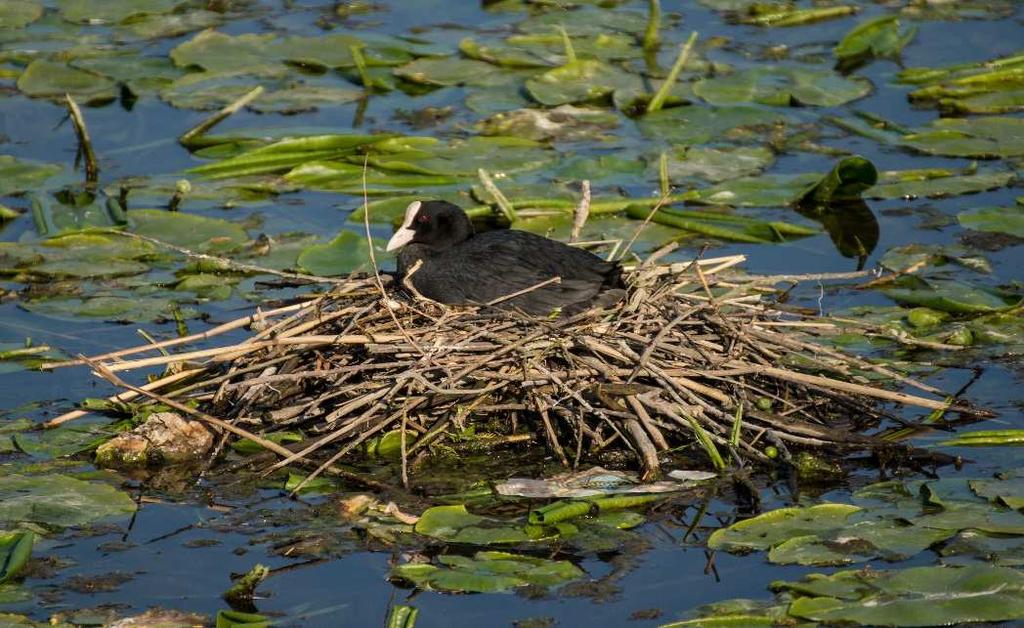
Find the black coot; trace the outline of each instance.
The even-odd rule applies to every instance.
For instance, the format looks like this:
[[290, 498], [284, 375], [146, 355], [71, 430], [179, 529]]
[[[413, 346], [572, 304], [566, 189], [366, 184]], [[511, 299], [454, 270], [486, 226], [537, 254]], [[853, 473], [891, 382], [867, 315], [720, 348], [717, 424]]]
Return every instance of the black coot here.
[[447, 201], [412, 202], [407, 208], [403, 224], [387, 244], [387, 251], [401, 249], [398, 258], [398, 278], [403, 279], [419, 260], [423, 263], [410, 276], [411, 285], [423, 296], [445, 304], [485, 304], [559, 276], [560, 281], [499, 302], [494, 307], [519, 310], [536, 315], [548, 315], [560, 307], [563, 314], [574, 314], [593, 306], [605, 306], [618, 302], [625, 294], [619, 264], [605, 261], [586, 251], [524, 231], [502, 229], [476, 234], [469, 219], [462, 209]]

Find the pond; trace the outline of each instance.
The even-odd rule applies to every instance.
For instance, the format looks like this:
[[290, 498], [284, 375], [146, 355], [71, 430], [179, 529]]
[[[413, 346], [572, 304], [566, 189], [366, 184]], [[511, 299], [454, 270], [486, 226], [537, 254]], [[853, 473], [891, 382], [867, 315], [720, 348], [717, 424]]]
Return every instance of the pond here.
[[[989, 568], [1012, 592], [965, 610], [955, 599], [979, 590], [946, 582], [940, 615], [864, 615], [843, 605], [858, 595], [810, 598], [793, 617], [924, 626], [943, 618], [1024, 619], [1024, 516], [1016, 447], [1024, 441], [1021, 388], [1024, 119], [1024, 11], [1008, 0], [758, 3], [745, 0], [666, 2], [615, 0], [364, 1], [270, 0], [4, 0], [0, 13], [0, 497], [0, 623], [98, 625], [160, 607], [212, 617], [232, 607], [283, 625], [383, 625], [399, 606], [415, 607], [415, 619], [389, 625], [658, 626], [689, 618], [703, 605], [744, 598], [758, 602], [714, 609], [744, 626], [782, 612], [802, 577], [851, 569], [906, 570], [952, 565]], [[490, 214], [477, 169], [485, 169], [517, 208], [575, 206], [587, 179], [595, 206], [584, 239], [627, 241], [655, 201], [667, 193], [681, 200], [643, 231], [635, 249], [644, 255], [673, 240], [681, 244], [664, 261], [743, 254], [748, 272], [767, 274], [839, 273], [880, 267], [901, 277], [799, 283], [788, 302], [825, 315], [864, 319], [945, 349], [845, 337], [850, 350], [909, 366], [926, 382], [994, 412], [994, 418], [912, 433], [905, 442], [958, 459], [956, 464], [881, 465], [869, 457], [853, 459], [827, 478], [801, 476], [783, 464], [626, 510], [574, 538], [509, 556], [506, 545], [458, 542], [420, 522], [414, 535], [394, 519], [349, 513], [359, 486], [331, 485], [290, 498], [282, 476], [217, 472], [136, 479], [92, 466], [97, 437], [112, 421], [93, 415], [50, 433], [29, 428], [115, 390], [84, 367], [39, 371], [40, 361], [93, 354], [205, 330], [316, 288], [271, 275], [228, 273], [152, 243], [109, 234], [119, 228], [183, 248], [282, 271], [343, 276], [366, 265], [362, 212], [364, 184], [369, 192], [371, 231], [384, 269], [395, 267], [382, 248], [410, 199], [438, 197]], [[538, 502], [472, 500], [477, 481], [558, 474], [558, 461], [538, 449], [434, 458], [411, 479], [417, 501], [398, 505], [408, 513], [474, 503], [496, 521], [523, 515]], [[841, 161], [857, 154], [879, 173], [848, 203], [798, 212], [794, 199]], [[809, 529], [771, 523], [778, 542], [748, 545], [741, 529], [712, 533], [756, 514], [826, 503], [857, 504], [857, 511], [813, 512]], [[842, 549], [837, 531], [866, 521], [887, 531], [872, 551]], [[32, 557], [17, 578], [4, 579], [14, 531], [34, 533]], [[524, 213], [515, 227], [566, 238], [572, 218]], [[224, 601], [234, 578], [261, 564], [271, 569], [251, 596]], [[99, 174], [90, 178], [65, 93], [80, 106]], [[185, 134], [258, 86], [254, 99], [209, 130]], [[392, 482], [397, 465], [366, 457], [357, 467]], [[1001, 430], [990, 446], [945, 440], [976, 430]], [[928, 412], [894, 408], [891, 427], [923, 420]], [[907, 525], [930, 540], [892, 539]], [[887, 599], [903, 599], [882, 578], [874, 581]], [[933, 570], [915, 579], [944, 582]], [[920, 491], [925, 507], [907, 505]], [[142, 371], [124, 376], [141, 385]]]

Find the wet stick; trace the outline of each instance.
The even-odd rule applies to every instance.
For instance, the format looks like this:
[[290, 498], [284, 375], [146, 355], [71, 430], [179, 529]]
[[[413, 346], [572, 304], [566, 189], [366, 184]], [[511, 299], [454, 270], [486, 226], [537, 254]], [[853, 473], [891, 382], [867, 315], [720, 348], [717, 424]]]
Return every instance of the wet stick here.
[[698, 35], [697, 31], [693, 31], [688, 39], [681, 48], [678, 56], [668, 75], [648, 105], [646, 111], [649, 113], [661, 110], [672, 89], [689, 58], [694, 44], [697, 39]]
[[570, 242], [574, 243], [578, 241], [581, 232], [589, 216], [591, 200], [591, 188], [589, 179], [581, 182], [581, 200], [574, 210], [573, 219], [573, 223], [570, 238]]
[[245, 94], [235, 101], [223, 108], [180, 136], [179, 143], [187, 148], [195, 145], [195, 140], [202, 136], [208, 131], [221, 122], [249, 104], [264, 92], [263, 86], [257, 86]]
[[65, 94], [66, 103], [78, 140], [80, 152], [84, 159], [85, 165], [86, 182], [88, 186], [95, 186], [98, 180], [99, 166], [82, 112], [77, 104], [70, 94]]
[[484, 169], [478, 169], [478, 177], [485, 189], [493, 198], [498, 209], [508, 222], [512, 225], [517, 219], [516, 211], [513, 206], [497, 186], [494, 182], [490, 174]]

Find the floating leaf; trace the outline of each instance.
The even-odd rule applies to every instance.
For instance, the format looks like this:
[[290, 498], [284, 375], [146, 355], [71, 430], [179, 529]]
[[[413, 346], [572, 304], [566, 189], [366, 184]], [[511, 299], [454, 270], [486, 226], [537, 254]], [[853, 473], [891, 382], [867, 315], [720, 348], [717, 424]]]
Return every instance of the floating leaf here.
[[943, 111], [950, 113], [1005, 113], [1024, 109], [1024, 55], [1017, 54], [983, 62], [956, 65], [939, 68], [911, 68], [901, 71], [897, 77], [900, 82], [922, 85], [907, 96], [912, 102], [933, 104]]
[[420, 588], [452, 592], [500, 592], [527, 585], [549, 587], [582, 577], [585, 573], [569, 561], [560, 561], [493, 551], [478, 552], [471, 558], [454, 555], [444, 555], [437, 558], [441, 566], [419, 563], [399, 565], [390, 570], [390, 577], [410, 581]]
[[72, 67], [63, 63], [58, 63], [42, 59], [35, 59], [25, 70], [18, 79], [17, 84], [19, 90], [30, 97], [44, 97], [63, 98], [65, 94], [83, 98], [88, 102], [96, 102], [114, 99], [116, 95], [115, 82], [106, 76]]
[[20, 450], [32, 456], [46, 458], [55, 458], [67, 456], [91, 450], [130, 426], [123, 424], [110, 425], [103, 423], [101, 424], [81, 424], [65, 425], [57, 428], [40, 431], [26, 431], [14, 435], [14, 441]]
[[[50, 299], [33, 300], [23, 304], [24, 309], [45, 316], [79, 318], [77, 317], [95, 318], [117, 322], [140, 322], [172, 318], [176, 302], [169, 298], [156, 296], [94, 296], [82, 298]], [[194, 312], [189, 316], [195, 316]]]
[[1015, 174], [1011, 172], [987, 171], [964, 173], [949, 171], [944, 172], [931, 169], [923, 170], [893, 171], [882, 172], [878, 182], [865, 196], [869, 198], [879, 199], [925, 197], [936, 198], [981, 192], [1006, 186], [1015, 180]]
[[883, 290], [884, 294], [902, 304], [928, 307], [935, 310], [957, 314], [965, 314], [994, 312], [1006, 309], [1012, 306], [1014, 302], [1008, 302], [1006, 298], [989, 290], [956, 281], [934, 281], [926, 284], [907, 288], [895, 288]]
[[[386, 170], [425, 175], [476, 177], [481, 163], [487, 164], [489, 171], [504, 174], [534, 170], [554, 161], [557, 155], [542, 143], [526, 138], [502, 136], [474, 136], [464, 140], [458, 139], [442, 142], [434, 138], [422, 137], [403, 137], [386, 140], [375, 145], [368, 159], [370, 165]], [[361, 171], [362, 158], [356, 158], [359, 162]]]
[[889, 571], [842, 571], [829, 576], [813, 574], [797, 582], [774, 582], [772, 589], [788, 591], [797, 596], [789, 606], [789, 615], [804, 619], [832, 623], [849, 622], [861, 625], [927, 626], [982, 622], [1006, 621], [1024, 618], [1024, 574], [1013, 569], [983, 565], [963, 567], [928, 566]]
[[668, 153], [667, 168], [670, 179], [675, 182], [695, 177], [715, 182], [756, 174], [769, 167], [774, 161], [773, 151], [763, 147], [732, 147], [717, 148], [696, 146]]
[[464, 59], [456, 57], [445, 57], [443, 58], [423, 58], [415, 60], [408, 64], [394, 69], [394, 74], [408, 81], [423, 84], [441, 86], [464, 85], [486, 85], [489, 77], [500, 70], [491, 64], [471, 59]]
[[42, 3], [37, 0], [5, 0], [0, 6], [0, 29], [19, 29], [24, 27], [40, 18], [43, 13], [43, 8]]
[[941, 446], [993, 446], [1024, 445], [1024, 429], [1007, 429], [1005, 430], [981, 430], [962, 433], [953, 438], [937, 443]]
[[103, 24], [118, 23], [146, 15], [168, 13], [172, 11], [179, 6], [185, 4], [185, 0], [59, 0], [58, 4], [61, 17], [72, 22], [90, 24]]
[[777, 564], [792, 564], [826, 566], [861, 562], [877, 558], [888, 560], [901, 560], [909, 558], [930, 547], [955, 535], [957, 530], [927, 528], [885, 519], [871, 519], [847, 524], [842, 528], [822, 534], [793, 537], [771, 548], [768, 555], [770, 561]]
[[197, 251], [209, 252], [229, 251], [248, 241], [248, 235], [243, 227], [230, 221], [180, 212], [152, 209], [137, 209], [127, 212], [133, 232], [177, 246]]
[[759, 108], [742, 106], [728, 107], [705, 107], [696, 105], [669, 108], [644, 115], [637, 123], [639, 128], [645, 137], [662, 140], [676, 144], [687, 145], [702, 144], [711, 140], [721, 140], [742, 139], [750, 135], [760, 135], [760, 133], [750, 133], [751, 130], [763, 131], [765, 135], [778, 123], [788, 120], [785, 113]]
[[479, 516], [467, 512], [464, 505], [437, 506], [426, 510], [415, 525], [414, 529], [416, 533], [449, 542], [482, 545], [527, 542], [530, 538], [523, 530], [521, 526], [515, 526], [500, 521]]
[[555, 139], [560, 140], [573, 140], [594, 139], [601, 131], [617, 127], [619, 123], [617, 115], [602, 109], [565, 105], [552, 109], [536, 109], [528, 108], [497, 114], [481, 122], [478, 126], [482, 135], [510, 136], [538, 141]]
[[1024, 238], [1024, 206], [1018, 205], [1011, 207], [990, 207], [980, 208], [958, 213], [957, 218], [961, 226], [978, 231], [1002, 233], [1014, 236], [1018, 238]]
[[1024, 119], [1005, 117], [991, 116], [968, 118], [940, 118], [933, 121], [927, 126], [903, 136], [900, 142], [904, 145], [927, 154], [988, 159], [1007, 157], [1024, 156]]
[[743, 103], [756, 103], [778, 106], [811, 105], [818, 106], [838, 106], [865, 96], [871, 91], [871, 84], [866, 80], [858, 77], [846, 78], [832, 71], [770, 66], [740, 71], [726, 76], [701, 79], [693, 85], [694, 93], [709, 103], [716, 105], [731, 105]]
[[1024, 482], [1020, 482], [1024, 477], [1024, 473], [1020, 469], [998, 473], [995, 479], [985, 480], [970, 480], [968, 484], [973, 492], [979, 496], [1016, 510], [1024, 508]]
[[360, 149], [392, 137], [388, 135], [360, 135], [328, 134], [286, 138], [242, 153], [221, 161], [192, 168], [189, 172], [212, 178], [238, 177], [248, 175], [284, 172], [301, 164], [339, 158], [355, 153]]
[[[300, 442], [305, 439], [302, 433], [294, 431], [282, 431], [263, 434], [260, 436], [264, 439], [277, 444], [284, 444]], [[244, 455], [250, 455], [260, 453], [265, 451], [264, 447], [258, 443], [248, 438], [241, 438], [229, 444], [233, 450]]]
[[178, 14], [151, 14], [135, 18], [119, 25], [116, 31], [118, 40], [149, 40], [183, 35], [195, 31], [209, 28], [219, 25], [225, 17], [217, 12], [198, 9], [191, 9], [186, 12]]
[[368, 268], [370, 260], [368, 248], [365, 238], [351, 231], [341, 231], [334, 240], [326, 244], [316, 244], [306, 247], [298, 256], [297, 263], [304, 270], [315, 275], [328, 276], [346, 275], [356, 270]]
[[746, 10], [738, 13], [735, 18], [740, 23], [771, 27], [788, 26], [798, 26], [847, 16], [856, 13], [858, 9], [854, 6], [844, 5], [804, 8], [799, 8], [787, 3], [748, 3], [742, 7]]
[[81, 525], [109, 517], [129, 514], [135, 511], [136, 505], [129, 495], [107, 484], [86, 482], [65, 475], [55, 474], [28, 476], [13, 474], [6, 476], [0, 486], [0, 521], [7, 523], [27, 522], [60, 527]]
[[528, 80], [526, 84], [526, 90], [533, 99], [543, 105], [550, 106], [601, 100], [611, 96], [614, 91], [621, 90], [642, 93], [644, 88], [640, 77], [593, 59], [582, 59], [573, 61]]
[[915, 26], [901, 33], [901, 26], [898, 16], [890, 15], [883, 15], [858, 24], [846, 34], [833, 51], [837, 59], [837, 69], [847, 71], [857, 67], [873, 59], [882, 58], [898, 58], [902, 50], [914, 37], [917, 31]]
[[764, 513], [755, 517], [738, 522], [728, 527], [716, 530], [708, 539], [708, 548], [735, 552], [747, 552], [757, 550], [766, 550], [784, 541], [797, 537], [826, 533], [842, 528], [850, 516], [860, 511], [860, 507], [844, 504], [820, 504], [815, 506], [782, 508]]
[[[747, 217], [708, 211], [685, 211], [673, 209], [659, 209], [652, 218], [654, 222], [675, 227], [703, 235], [729, 241], [759, 243], [784, 242], [788, 240], [819, 234], [819, 229], [778, 221], [763, 221]], [[647, 207], [633, 207], [627, 209], [627, 215], [640, 220], [646, 219], [650, 211]]]
[[6, 155], [0, 155], [0, 196], [20, 193], [37, 189], [48, 179], [61, 172], [63, 167], [56, 164], [46, 164], [20, 159]]

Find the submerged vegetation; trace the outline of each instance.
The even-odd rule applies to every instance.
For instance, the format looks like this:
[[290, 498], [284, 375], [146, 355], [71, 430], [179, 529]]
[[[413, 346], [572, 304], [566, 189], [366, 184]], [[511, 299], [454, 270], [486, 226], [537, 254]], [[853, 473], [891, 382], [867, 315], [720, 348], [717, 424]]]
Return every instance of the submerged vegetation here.
[[[435, 623], [649, 625], [923, 625], [1024, 620], [1024, 502], [1015, 455], [1024, 439], [1019, 396], [1022, 290], [1018, 272], [1024, 213], [1019, 178], [1024, 156], [1024, 56], [1019, 47], [1020, 5], [1006, 0], [860, 2], [493, 0], [477, 3], [220, 0], [6, 0], [0, 3], [0, 450], [0, 625], [95, 625], [115, 623], [238, 626], [354, 623], [406, 627]], [[383, 243], [411, 200], [456, 201], [482, 229], [514, 227], [566, 240], [628, 265], [632, 295], [610, 311], [527, 322], [426, 303], [391, 286]], [[517, 594], [482, 606], [453, 593]], [[88, 389], [90, 369], [106, 383]]]

